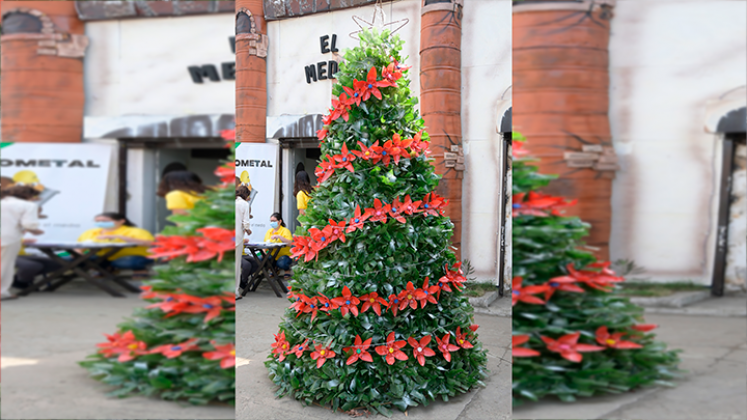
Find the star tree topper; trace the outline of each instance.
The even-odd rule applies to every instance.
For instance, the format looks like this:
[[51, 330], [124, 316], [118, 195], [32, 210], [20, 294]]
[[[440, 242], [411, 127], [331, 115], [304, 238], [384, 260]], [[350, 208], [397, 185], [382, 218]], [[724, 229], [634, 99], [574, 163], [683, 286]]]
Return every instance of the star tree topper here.
[[401, 24], [391, 31], [391, 34], [393, 34], [410, 22], [408, 18], [406, 18], [393, 22], [385, 23], [386, 18], [382, 4], [382, 0], [378, 0], [375, 5], [372, 21], [369, 22], [356, 15], [352, 17], [353, 21], [359, 26], [360, 30], [350, 33], [351, 37], [359, 41], [359, 34], [366, 29], [376, 28], [380, 31], [388, 26], [393, 27], [392, 25]]

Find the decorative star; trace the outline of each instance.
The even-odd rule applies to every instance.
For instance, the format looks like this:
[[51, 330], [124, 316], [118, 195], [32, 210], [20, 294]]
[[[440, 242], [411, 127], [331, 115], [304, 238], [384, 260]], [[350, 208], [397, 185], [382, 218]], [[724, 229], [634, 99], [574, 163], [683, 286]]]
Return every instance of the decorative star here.
[[[394, 24], [402, 23], [389, 33], [393, 34], [410, 22], [408, 18], [405, 18], [394, 22], [384, 23], [386, 19], [382, 4], [382, 0], [378, 0], [375, 5], [372, 21], [369, 22], [356, 15], [352, 17], [353, 21], [359, 26], [360, 30], [349, 34], [353, 39], [359, 40], [358, 34], [359, 34], [366, 29], [376, 28], [381, 30], [388, 26], [392, 27]], [[377, 18], [381, 21], [377, 25]], [[367, 25], [364, 28], [363, 24]]]

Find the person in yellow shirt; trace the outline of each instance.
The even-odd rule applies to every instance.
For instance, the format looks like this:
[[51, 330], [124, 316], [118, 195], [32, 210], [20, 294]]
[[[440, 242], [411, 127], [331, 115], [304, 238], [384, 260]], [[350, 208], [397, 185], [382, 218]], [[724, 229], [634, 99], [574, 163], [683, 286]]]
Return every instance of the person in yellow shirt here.
[[[141, 270], [153, 262], [148, 253], [148, 248], [152, 245], [154, 238], [152, 234], [146, 230], [134, 226], [124, 215], [112, 212], [97, 215], [94, 220], [97, 227], [86, 231], [78, 237], [78, 242], [117, 243], [129, 243], [139, 245], [135, 247], [123, 248], [108, 258], [104, 265], [122, 269]], [[97, 254], [102, 255], [107, 250], [102, 250]]]
[[[286, 228], [280, 213], [276, 212], [270, 216], [270, 224], [271, 228], [267, 231], [264, 237], [264, 242], [277, 243], [283, 243], [289, 245], [293, 243], [293, 238], [290, 230]], [[282, 247], [277, 255], [275, 263], [278, 268], [282, 270], [289, 270], [292, 262], [291, 257], [290, 246]]]
[[306, 209], [308, 207], [308, 203], [310, 199], [310, 195], [313, 190], [310, 183], [310, 179], [306, 171], [299, 171], [296, 175], [296, 181], [294, 185], [294, 195], [297, 200], [297, 208], [301, 215], [305, 215]]
[[184, 215], [190, 210], [194, 208], [196, 202], [203, 199], [202, 195], [208, 188], [204, 186], [199, 176], [192, 172], [188, 171], [173, 171], [165, 174], [162, 178], [157, 190], [157, 195], [161, 197], [165, 198], [167, 209], [171, 210], [173, 214]]

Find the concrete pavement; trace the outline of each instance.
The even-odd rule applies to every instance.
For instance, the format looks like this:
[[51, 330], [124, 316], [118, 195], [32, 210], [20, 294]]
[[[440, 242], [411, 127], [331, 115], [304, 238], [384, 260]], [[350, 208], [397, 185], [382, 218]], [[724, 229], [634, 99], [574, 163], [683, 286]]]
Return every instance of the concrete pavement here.
[[132, 315], [133, 308], [145, 305], [135, 294], [128, 294], [126, 298], [115, 298], [86, 283], [75, 281], [52, 293], [36, 293], [14, 300], [2, 302], [2, 395], [1, 406], [2, 418], [20, 419], [234, 419], [234, 408], [229, 406], [195, 406], [146, 397], [112, 398], [105, 395], [111, 388], [93, 379], [77, 363], [96, 350], [95, 344], [106, 340], [102, 333], [114, 333], [119, 322]]
[[[243, 420], [260, 420], [287, 419], [302, 420], [341, 419], [350, 418], [346, 413], [335, 413], [328, 409], [317, 406], [305, 407], [300, 401], [287, 397], [280, 399], [274, 398], [275, 388], [263, 363], [268, 355], [284, 311], [289, 305], [288, 300], [277, 298], [269, 288], [263, 288], [264, 282], [257, 292], [249, 294], [237, 303], [237, 393], [236, 418]], [[511, 372], [510, 343], [511, 327], [510, 318], [481, 314], [475, 314], [475, 320], [480, 326], [480, 339], [488, 350], [490, 375], [485, 381], [487, 388], [479, 388], [445, 403], [441, 401], [432, 403], [427, 407], [418, 407], [411, 409], [405, 414], [395, 409], [393, 418], [413, 420], [476, 420], [491, 419], [502, 420], [511, 418], [511, 401], [510, 390]], [[500, 299], [494, 304], [505, 304], [506, 299]]]
[[682, 350], [680, 368], [690, 371], [671, 388], [654, 387], [624, 394], [589, 398], [573, 403], [564, 403], [551, 399], [514, 408], [513, 419], [626, 419], [657, 420], [743, 419], [747, 418], [747, 318], [735, 314], [743, 313], [747, 303], [744, 294], [709, 299], [675, 311], [646, 311], [646, 322], [661, 325], [656, 331], [658, 339], [668, 344], [669, 348]]

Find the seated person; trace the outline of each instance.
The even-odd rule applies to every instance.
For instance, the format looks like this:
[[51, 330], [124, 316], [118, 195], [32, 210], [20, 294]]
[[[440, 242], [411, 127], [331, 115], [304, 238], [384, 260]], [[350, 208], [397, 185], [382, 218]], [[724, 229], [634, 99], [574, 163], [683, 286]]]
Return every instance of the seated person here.
[[[100, 214], [94, 218], [97, 228], [87, 230], [78, 238], [78, 242], [90, 242], [105, 243], [110, 242], [131, 243], [139, 246], [123, 248], [108, 258], [104, 265], [119, 269], [143, 270], [154, 261], [148, 257], [148, 248], [152, 245], [154, 238], [152, 234], [146, 230], [136, 227], [122, 214], [110, 212]], [[98, 251], [98, 255], [103, 255], [107, 250]]]
[[240, 286], [243, 290], [248, 286], [249, 277], [256, 272], [259, 266], [256, 260], [253, 256], [249, 255], [243, 255], [241, 265]]
[[[16, 271], [13, 284], [14, 288], [24, 289], [32, 284], [36, 276], [46, 274], [57, 270], [62, 267], [59, 263], [43, 255], [35, 255], [27, 254], [23, 247], [15, 263]], [[26, 244], [35, 242], [35, 239], [24, 239], [22, 243]]]
[[[294, 241], [290, 230], [286, 228], [280, 213], [276, 212], [270, 216], [270, 224], [271, 228], [266, 233], [264, 239], [265, 242], [276, 243], [283, 243], [289, 245]], [[276, 257], [275, 265], [282, 270], [289, 270], [292, 263], [291, 257], [290, 246], [286, 246], [280, 250]], [[291, 276], [287, 272], [286, 277]]]

